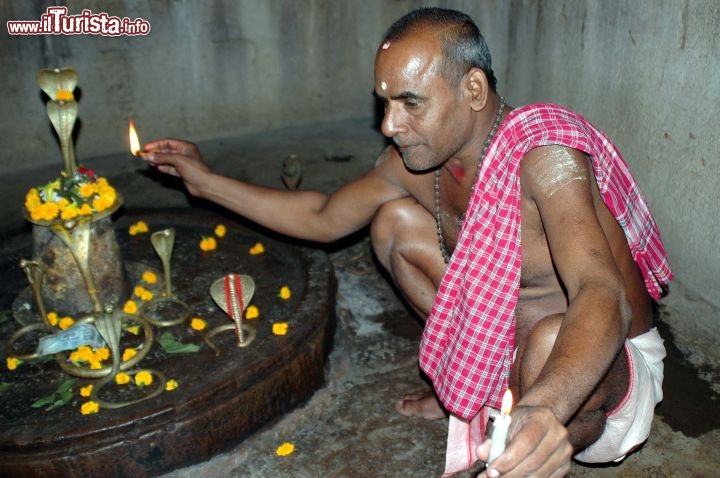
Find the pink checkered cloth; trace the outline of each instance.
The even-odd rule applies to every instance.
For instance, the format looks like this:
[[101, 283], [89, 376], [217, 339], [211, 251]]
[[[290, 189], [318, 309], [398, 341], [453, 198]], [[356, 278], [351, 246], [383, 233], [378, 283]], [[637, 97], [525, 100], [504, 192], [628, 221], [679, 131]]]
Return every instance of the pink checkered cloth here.
[[517, 109], [508, 114], [489, 147], [477, 179], [456, 247], [438, 291], [432, 311], [427, 321], [420, 346], [420, 366], [433, 383], [440, 400], [450, 412], [469, 421], [485, 404], [499, 409], [502, 391], [507, 388], [514, 347], [514, 314], [518, 297], [521, 265], [519, 168], [521, 160], [530, 149], [545, 145], [564, 145], [584, 152], [591, 157], [595, 175], [603, 200], [624, 230], [634, 259], [641, 269], [648, 290], [655, 300], [662, 296], [672, 275], [659, 231], [643, 196], [616, 147], [603, 133], [579, 115], [563, 107], [549, 104], [536, 104]]

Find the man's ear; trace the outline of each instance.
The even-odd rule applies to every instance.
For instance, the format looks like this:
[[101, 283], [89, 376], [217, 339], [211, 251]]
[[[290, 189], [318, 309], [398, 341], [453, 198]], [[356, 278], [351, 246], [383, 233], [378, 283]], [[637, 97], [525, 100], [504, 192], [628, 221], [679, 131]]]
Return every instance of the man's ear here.
[[489, 85], [485, 74], [480, 68], [473, 68], [466, 74], [466, 86], [468, 89], [470, 96], [470, 105], [473, 111], [481, 111], [485, 106], [489, 96]]

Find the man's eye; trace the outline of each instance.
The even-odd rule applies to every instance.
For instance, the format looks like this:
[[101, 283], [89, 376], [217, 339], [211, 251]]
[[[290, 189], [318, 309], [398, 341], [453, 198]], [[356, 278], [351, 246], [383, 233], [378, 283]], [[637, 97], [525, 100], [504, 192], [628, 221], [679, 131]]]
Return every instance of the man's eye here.
[[406, 107], [411, 108], [416, 108], [421, 105], [416, 101], [406, 101], [405, 103]]

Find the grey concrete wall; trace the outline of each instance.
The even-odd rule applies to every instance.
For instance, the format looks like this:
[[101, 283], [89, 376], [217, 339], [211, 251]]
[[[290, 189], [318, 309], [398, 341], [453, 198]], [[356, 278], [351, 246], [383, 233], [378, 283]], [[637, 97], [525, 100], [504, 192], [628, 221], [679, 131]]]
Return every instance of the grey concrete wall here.
[[10, 20], [38, 20], [48, 6], [63, 3], [75, 15], [83, 9], [150, 21], [152, 32], [144, 37], [58, 36], [13, 36], [0, 31], [0, 150], [0, 173], [61, 162], [33, 76], [40, 67], [72, 66], [80, 72], [80, 132], [77, 149], [80, 160], [127, 150], [127, 117], [133, 114], [143, 139], [165, 135], [202, 139], [334, 118], [372, 116], [372, 58], [379, 38], [392, 21], [416, 5], [438, 5], [462, 9], [475, 18], [490, 44], [501, 91], [513, 106], [540, 100], [562, 103], [580, 111], [611, 136], [621, 148], [649, 200], [663, 232], [677, 278], [710, 303], [720, 306], [720, 261], [717, 243], [720, 231], [714, 208], [720, 203], [718, 119], [720, 115], [720, 3], [715, 0], [503, 0], [426, 2], [422, 1], [280, 0], [127, 0], [54, 2], [33, 1], [0, 2], [1, 25]]

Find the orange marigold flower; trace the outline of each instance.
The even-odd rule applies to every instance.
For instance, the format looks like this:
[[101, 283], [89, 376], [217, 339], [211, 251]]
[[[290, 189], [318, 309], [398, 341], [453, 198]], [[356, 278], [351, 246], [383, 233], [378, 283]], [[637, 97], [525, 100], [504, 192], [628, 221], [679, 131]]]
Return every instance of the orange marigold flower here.
[[89, 401], [84, 403], [81, 405], [81, 412], [84, 416], [85, 415], [96, 413], [99, 411], [99, 405], [97, 402], [93, 401]]
[[6, 362], [7, 369], [12, 371], [17, 369], [18, 365], [22, 363], [23, 362], [15, 357], [7, 357]]
[[179, 385], [177, 381], [173, 379], [171, 379], [166, 382], [165, 390], [167, 391], [171, 391], [176, 389]]
[[214, 231], [215, 235], [219, 238], [221, 238], [225, 236], [227, 231], [225, 226], [223, 224], [219, 224], [215, 227]]
[[86, 386], [81, 388], [80, 389], [80, 395], [83, 397], [88, 397], [91, 395], [93, 388], [93, 384], [90, 384]]
[[39, 192], [36, 188], [32, 188], [26, 193], [25, 205], [27, 210], [30, 211], [41, 204], [42, 202], [40, 197]]
[[58, 326], [61, 330], [65, 330], [72, 326], [74, 323], [74, 319], [70, 318], [72, 317], [64, 317], [59, 320]]
[[55, 97], [55, 101], [70, 101], [74, 100], [74, 96], [72, 91], [64, 89], [62, 89], [57, 91]]
[[245, 314], [245, 318], [248, 319], [254, 319], [259, 317], [259, 309], [254, 305], [250, 305], [246, 310]]
[[127, 300], [123, 307], [123, 312], [127, 314], [136, 314], [138, 310], [137, 303], [133, 300]]
[[286, 300], [290, 298], [292, 294], [291, 289], [287, 286], [282, 286], [279, 293], [279, 297], [284, 300]]
[[146, 370], [140, 370], [135, 376], [135, 384], [138, 386], [147, 386], [152, 385], [153, 379], [152, 373]]
[[285, 456], [289, 455], [293, 453], [295, 449], [295, 447], [293, 443], [286, 442], [286, 443], [281, 444], [276, 450], [276, 454], [279, 456]]
[[48, 312], [46, 316], [48, 323], [52, 326], [56, 326], [59, 320], [56, 312]]
[[288, 330], [288, 323], [286, 322], [280, 322], [276, 323], [273, 323], [272, 328], [272, 330], [273, 334], [278, 335], [286, 335]]
[[192, 329], [197, 330], [195, 331], [200, 331], [205, 329], [207, 324], [205, 320], [199, 317], [194, 317], [191, 321], [190, 325]]
[[124, 385], [129, 383], [130, 381], [130, 377], [127, 373], [123, 372], [118, 372], [115, 377], [115, 382], [119, 385]]
[[202, 251], [211, 251], [216, 249], [217, 247], [217, 243], [214, 237], [203, 237], [200, 242], [199, 246]]
[[145, 282], [149, 284], [155, 284], [157, 281], [157, 277], [155, 273], [151, 271], [144, 271], [142, 275], [142, 280]]
[[257, 255], [261, 254], [265, 252], [264, 246], [261, 242], [257, 242], [254, 246], [252, 246], [249, 250], [250, 255]]

